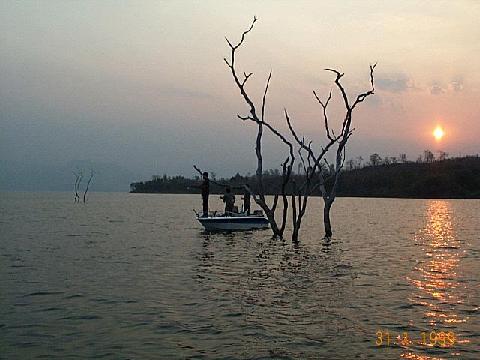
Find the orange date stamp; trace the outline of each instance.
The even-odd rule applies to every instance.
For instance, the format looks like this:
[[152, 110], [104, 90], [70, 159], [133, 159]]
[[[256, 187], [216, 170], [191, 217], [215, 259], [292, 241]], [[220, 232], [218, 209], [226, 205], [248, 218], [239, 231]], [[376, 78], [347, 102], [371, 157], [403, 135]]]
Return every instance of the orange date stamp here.
[[440, 347], [445, 348], [454, 347], [457, 340], [454, 331], [437, 331], [433, 330], [428, 332], [423, 331], [418, 334], [414, 334], [410, 332], [391, 332], [388, 330], [378, 330], [375, 334], [375, 343], [378, 347], [401, 346], [417, 345], [431, 347]]

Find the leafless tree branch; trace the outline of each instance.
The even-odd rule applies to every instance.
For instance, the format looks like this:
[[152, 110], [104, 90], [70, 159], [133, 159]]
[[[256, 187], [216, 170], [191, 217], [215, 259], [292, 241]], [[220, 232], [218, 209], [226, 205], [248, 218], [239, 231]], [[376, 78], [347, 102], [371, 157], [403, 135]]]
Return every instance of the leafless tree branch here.
[[332, 93], [330, 92], [328, 97], [326, 101], [324, 102], [323, 103], [317, 95], [315, 91], [313, 91], [313, 93], [318, 102], [322, 107], [323, 108], [324, 124], [327, 138], [332, 141], [334, 136], [335, 136], [333, 132], [330, 132], [327, 113], [327, 108], [332, 96]]
[[83, 174], [81, 170], [77, 170], [77, 172], [73, 172], [74, 176], [75, 176], [74, 191], [74, 201], [75, 203], [79, 203], [80, 199], [79, 192], [80, 185], [83, 178]]
[[90, 176], [87, 182], [85, 190], [83, 196], [83, 203], [86, 203], [86, 198], [88, 190], [89, 192], [89, 187], [94, 176], [94, 172], [91, 168], [90, 172]]
[[295, 160], [293, 144], [269, 123], [265, 120], [266, 99], [271, 78], [271, 71], [269, 75], [266, 83], [262, 101], [260, 119], [258, 116], [255, 104], [248, 94], [245, 88], [245, 84], [252, 75], [252, 73], [243, 72], [243, 80], [239, 79], [235, 65], [236, 55], [236, 51], [243, 43], [247, 34], [252, 30], [257, 19], [254, 17], [253, 21], [249, 28], [243, 32], [240, 40], [235, 46], [227, 39], [226, 39], [231, 51], [229, 61], [225, 58], [224, 60], [230, 70], [234, 81], [249, 108], [250, 112], [249, 116], [243, 116], [237, 115], [239, 119], [244, 121], [248, 120], [256, 123], [258, 127], [255, 148], [257, 163], [256, 175], [258, 186], [258, 194], [253, 197], [256, 202], [264, 211], [270, 223], [275, 236], [283, 236], [283, 231], [285, 227], [285, 219], [280, 227], [277, 224], [274, 216], [278, 201], [278, 197], [274, 197], [274, 202], [271, 208], [268, 206], [265, 199], [265, 193], [263, 181], [263, 168], [262, 145], [263, 128], [265, 127], [286, 145], [289, 147], [289, 156], [283, 166], [282, 179], [282, 196], [288, 208], [288, 199], [286, 202], [286, 196], [285, 191], [292, 169]]

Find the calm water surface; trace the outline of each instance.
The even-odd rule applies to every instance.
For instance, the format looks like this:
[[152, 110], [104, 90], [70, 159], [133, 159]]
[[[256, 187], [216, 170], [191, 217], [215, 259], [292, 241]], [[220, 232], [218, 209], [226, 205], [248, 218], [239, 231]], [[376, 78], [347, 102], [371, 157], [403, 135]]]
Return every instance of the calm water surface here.
[[[67, 359], [80, 358], [133, 359], [271, 359], [366, 358], [389, 359], [480, 359], [480, 200], [337, 199], [333, 212], [335, 238], [329, 244], [322, 240], [321, 199], [312, 199], [309, 215], [302, 229], [300, 246], [271, 239], [269, 231], [205, 235], [190, 209], [200, 207], [199, 196], [179, 195], [141, 195], [92, 193], [88, 204], [72, 204], [72, 193], [2, 193], [0, 197], [0, 359]], [[454, 345], [439, 336], [430, 338], [431, 331], [455, 334]], [[446, 346], [431, 346], [436, 339], [443, 342]], [[221, 209], [219, 200], [214, 198], [213, 205]]]

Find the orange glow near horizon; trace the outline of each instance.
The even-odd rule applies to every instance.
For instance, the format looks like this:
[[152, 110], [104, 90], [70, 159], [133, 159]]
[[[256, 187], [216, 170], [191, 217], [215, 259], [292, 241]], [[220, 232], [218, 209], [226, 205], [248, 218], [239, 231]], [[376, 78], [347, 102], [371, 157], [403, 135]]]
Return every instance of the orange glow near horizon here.
[[445, 134], [445, 133], [442, 127], [438, 125], [434, 130], [433, 133], [434, 138], [435, 136], [436, 141], [441, 141]]

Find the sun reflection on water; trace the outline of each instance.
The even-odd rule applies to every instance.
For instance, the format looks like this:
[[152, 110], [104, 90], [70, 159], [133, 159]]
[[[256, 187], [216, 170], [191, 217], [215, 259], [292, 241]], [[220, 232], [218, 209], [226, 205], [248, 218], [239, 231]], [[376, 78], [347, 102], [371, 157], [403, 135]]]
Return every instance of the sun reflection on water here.
[[[458, 271], [461, 258], [463, 254], [461, 244], [456, 236], [453, 221], [453, 210], [449, 201], [429, 201], [426, 210], [426, 226], [415, 234], [414, 239], [420, 250], [416, 265], [413, 270], [411, 277], [406, 278], [414, 286], [414, 290], [409, 299], [411, 303], [424, 308], [423, 327], [443, 331], [454, 331], [456, 336], [456, 344], [467, 344], [469, 340], [460, 338], [456, 330], [456, 325], [468, 321], [468, 317], [461, 316], [455, 308], [464, 302], [463, 298], [464, 294], [463, 286], [459, 281]], [[402, 354], [400, 358], [430, 360], [436, 358], [422, 354], [416, 354], [409, 349]], [[458, 355], [454, 348], [449, 355]], [[422, 326], [416, 319], [415, 323]]]

